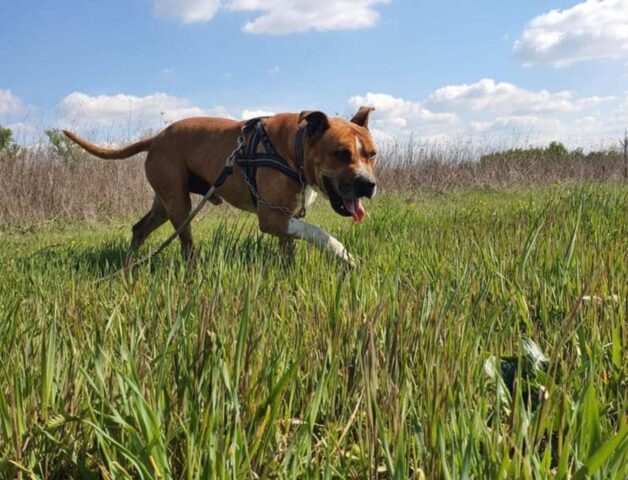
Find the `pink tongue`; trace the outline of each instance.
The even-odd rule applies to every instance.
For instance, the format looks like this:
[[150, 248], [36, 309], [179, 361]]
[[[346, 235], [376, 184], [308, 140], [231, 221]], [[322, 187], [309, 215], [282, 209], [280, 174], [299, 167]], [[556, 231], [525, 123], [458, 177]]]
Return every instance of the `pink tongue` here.
[[358, 222], [362, 221], [365, 214], [365, 211], [363, 207], [360, 199], [347, 199], [343, 198], [343, 202], [345, 207], [353, 217], [354, 221]]

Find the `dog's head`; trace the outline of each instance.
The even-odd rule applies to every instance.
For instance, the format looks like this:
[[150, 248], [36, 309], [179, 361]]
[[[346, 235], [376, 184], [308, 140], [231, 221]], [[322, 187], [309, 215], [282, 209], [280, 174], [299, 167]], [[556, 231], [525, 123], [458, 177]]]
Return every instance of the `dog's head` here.
[[339, 118], [330, 118], [321, 111], [305, 111], [300, 114], [299, 121], [305, 122], [308, 145], [306, 160], [306, 170], [311, 183], [328, 198], [334, 211], [343, 216], [352, 216], [356, 222], [361, 221], [365, 213], [361, 200], [362, 197], [372, 198], [375, 194], [377, 186], [373, 171], [376, 161], [376, 147], [368, 129], [368, 120], [373, 108], [361, 107], [350, 121]]

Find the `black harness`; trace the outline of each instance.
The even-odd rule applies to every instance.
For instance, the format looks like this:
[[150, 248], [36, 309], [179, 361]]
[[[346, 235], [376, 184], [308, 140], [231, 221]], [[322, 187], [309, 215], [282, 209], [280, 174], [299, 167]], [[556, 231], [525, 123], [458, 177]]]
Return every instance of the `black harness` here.
[[[235, 157], [235, 162], [243, 171], [253, 202], [257, 206], [259, 198], [256, 177], [257, 168], [271, 168], [277, 170], [301, 185], [303, 195], [306, 186], [304, 164], [304, 138], [306, 130], [305, 126], [301, 126], [297, 133], [295, 144], [295, 156], [297, 171], [293, 170], [285, 159], [279, 155], [273, 146], [264, 127], [264, 123], [267, 117], [260, 117], [249, 120], [242, 129], [243, 135], [250, 135], [244, 146]], [[264, 147], [264, 153], [257, 152], [260, 144]], [[303, 216], [305, 212], [304, 204], [298, 216]]]
[[[193, 174], [188, 177], [188, 188], [190, 192], [206, 195], [210, 188], [219, 188], [233, 172], [234, 163], [242, 169], [252, 200], [256, 206], [259, 202], [267, 207], [292, 214], [293, 212], [281, 206], [270, 204], [259, 197], [257, 188], [256, 173], [258, 168], [274, 168], [301, 185], [302, 202], [300, 210], [294, 215], [302, 218], [305, 214], [305, 190], [306, 186], [304, 162], [304, 140], [306, 132], [306, 126], [301, 126], [298, 130], [295, 143], [295, 158], [297, 169], [296, 173], [284, 158], [279, 155], [271, 143], [263, 123], [269, 117], [259, 117], [247, 121], [241, 130], [238, 145], [227, 161], [223, 169], [214, 183], [210, 184], [203, 179]], [[265, 151], [261, 153], [257, 152], [261, 143]]]

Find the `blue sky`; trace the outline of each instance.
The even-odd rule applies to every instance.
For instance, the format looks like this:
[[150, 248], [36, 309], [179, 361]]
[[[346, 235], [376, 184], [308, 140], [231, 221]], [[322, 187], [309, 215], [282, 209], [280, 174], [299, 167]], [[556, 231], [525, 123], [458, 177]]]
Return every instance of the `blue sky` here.
[[376, 106], [372, 127], [379, 140], [408, 138], [445, 142], [471, 138], [479, 141], [544, 142], [556, 138], [574, 146], [588, 147], [616, 141], [628, 125], [628, 0], [548, 1], [514, 1], [318, 0], [124, 0], [78, 1], [25, 0], [0, 4], [0, 124], [11, 126], [23, 139], [36, 137], [43, 127], [69, 127], [86, 132], [125, 130], [129, 137], [189, 115], [216, 115], [242, 118], [264, 112], [293, 111], [315, 108], [346, 116], [362, 103]]

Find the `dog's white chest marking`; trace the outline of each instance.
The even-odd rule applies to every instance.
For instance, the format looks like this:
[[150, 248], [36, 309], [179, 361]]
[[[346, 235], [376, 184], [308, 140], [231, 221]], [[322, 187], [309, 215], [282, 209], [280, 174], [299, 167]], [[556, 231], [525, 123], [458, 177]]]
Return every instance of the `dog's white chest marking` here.
[[288, 235], [304, 240], [315, 245], [322, 250], [327, 251], [336, 255], [351, 265], [355, 263], [352, 256], [348, 252], [342, 243], [319, 227], [295, 218], [291, 218], [288, 223], [288, 227], [287, 231]]
[[[305, 188], [304, 192], [299, 195], [302, 195], [304, 199], [304, 203], [305, 208], [308, 208], [313, 204], [317, 197], [317, 193], [313, 188], [308, 185]], [[302, 203], [302, 199], [300, 196], [299, 201], [299, 205], [303, 204]]]

